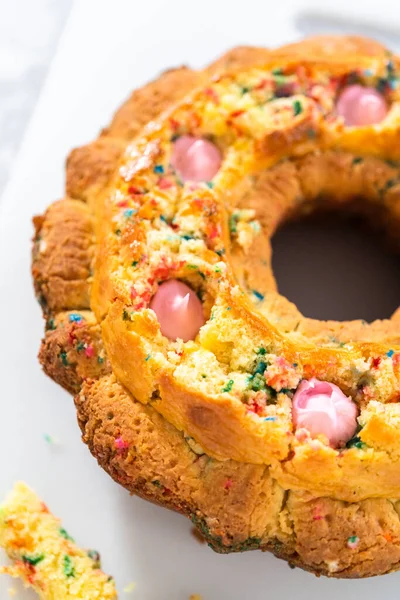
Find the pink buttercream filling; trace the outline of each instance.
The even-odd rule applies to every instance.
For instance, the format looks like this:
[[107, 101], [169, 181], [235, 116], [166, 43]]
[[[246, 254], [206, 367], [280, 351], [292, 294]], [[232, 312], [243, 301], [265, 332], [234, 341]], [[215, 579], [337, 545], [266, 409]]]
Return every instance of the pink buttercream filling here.
[[379, 123], [385, 118], [388, 111], [387, 103], [385, 99], [376, 89], [369, 87], [365, 87], [358, 84], [354, 84], [347, 87], [342, 91], [337, 101], [336, 108], [337, 114], [343, 117], [346, 126], [362, 126], [371, 125]]
[[184, 181], [191, 181], [195, 182], [206, 181], [210, 181], [217, 173], [221, 165], [221, 154], [219, 150], [213, 143], [208, 140], [188, 135], [184, 135], [175, 140], [171, 158], [171, 163], [173, 167]]
[[296, 429], [305, 428], [313, 438], [321, 433], [327, 437], [331, 446], [336, 447], [343, 446], [356, 433], [358, 410], [356, 404], [348, 397], [334, 384], [313, 378], [301, 382], [293, 397], [292, 412], [293, 421]]
[[162, 334], [172, 340], [181, 339], [186, 342], [195, 338], [200, 328], [205, 323], [202, 304], [195, 292], [183, 282], [176, 280], [170, 280], [161, 284], [150, 302], [150, 308], [155, 312], [160, 325]]

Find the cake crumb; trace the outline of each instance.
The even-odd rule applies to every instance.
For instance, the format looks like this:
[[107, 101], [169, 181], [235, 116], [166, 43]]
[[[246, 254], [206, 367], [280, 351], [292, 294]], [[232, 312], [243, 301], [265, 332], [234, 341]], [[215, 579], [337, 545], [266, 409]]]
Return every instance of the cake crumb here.
[[124, 593], [132, 593], [136, 588], [136, 584], [135, 582], [131, 582], [125, 586], [123, 590]]
[[59, 445], [59, 443], [58, 439], [51, 435], [47, 433], [44, 433], [43, 436], [44, 441], [49, 445], [51, 446], [55, 446]]

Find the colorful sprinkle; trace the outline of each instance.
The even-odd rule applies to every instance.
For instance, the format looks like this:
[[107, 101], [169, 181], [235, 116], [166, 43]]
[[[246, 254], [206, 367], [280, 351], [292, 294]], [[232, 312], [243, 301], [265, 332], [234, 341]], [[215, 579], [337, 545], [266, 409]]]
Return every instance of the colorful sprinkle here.
[[379, 366], [381, 362], [381, 357], [376, 357], [372, 359], [372, 368], [373, 368], [377, 369]]
[[263, 375], [264, 374], [267, 367], [267, 364], [263, 361], [259, 361], [257, 364], [253, 373], [253, 375], [259, 374]]
[[346, 447], [347, 448], [352, 448], [363, 449], [367, 447], [367, 445], [363, 442], [359, 436], [354, 436], [352, 439], [347, 442]]
[[164, 169], [163, 165], [159, 164], [160, 165], [155, 165], [153, 169], [153, 172], [157, 174], [162, 174], [164, 173]]
[[94, 356], [95, 350], [94, 352], [94, 347], [91, 345], [90, 345], [86, 347], [85, 351], [85, 355], [86, 357], [91, 358]]
[[266, 417], [265, 416], [264, 421], [269, 421], [273, 422], [277, 420], [277, 417], [273, 416], [268, 416], [270, 417]]
[[174, 185], [173, 182], [168, 179], [164, 177], [160, 177], [157, 183], [158, 187], [165, 190], [170, 188]]
[[386, 354], [386, 356], [390, 358], [395, 354], [394, 350], [390, 349], [392, 350], [389, 350]]
[[248, 377], [247, 384], [248, 389], [254, 391], [254, 392], [265, 391], [267, 390], [267, 386], [264, 374], [267, 366], [265, 362], [261, 361], [256, 365], [254, 372]]
[[95, 564], [95, 567], [99, 569], [101, 568], [101, 558], [100, 554], [97, 550], [91, 549], [90, 548], [87, 552], [88, 556], [92, 559]]
[[53, 319], [49, 319], [46, 324], [47, 329], [50, 330], [54, 330], [56, 329], [55, 320]]
[[125, 450], [129, 448], [129, 443], [125, 442], [122, 438], [123, 437], [118, 437], [117, 439], [116, 437], [114, 444], [117, 449], [118, 450], [120, 451]]
[[64, 575], [68, 578], [75, 577], [75, 570], [70, 556], [68, 555], [64, 555], [63, 560], [63, 569]]
[[221, 390], [221, 392], [227, 392], [229, 393], [231, 391], [234, 384], [234, 380], [230, 379], [227, 383]]
[[212, 99], [215, 104], [219, 104], [219, 99], [218, 95], [214, 89], [210, 87], [211, 88], [207, 88], [204, 90], [204, 94]]
[[264, 300], [264, 295], [259, 292], [256, 290], [252, 290], [253, 295], [257, 298], [257, 300], [261, 301]]
[[79, 323], [82, 321], [82, 317], [80, 314], [76, 313], [71, 313], [69, 316], [69, 320], [71, 323], [76, 322], [74, 323]]
[[69, 364], [67, 356], [67, 353], [65, 351], [61, 351], [59, 356], [63, 365], [66, 366], [70, 365]]
[[321, 506], [318, 505], [314, 507], [313, 512], [313, 520], [316, 521], [322, 520], [324, 518], [322, 514], [321, 513]]
[[236, 118], [242, 116], [246, 111], [242, 109], [239, 109], [234, 111], [229, 115], [233, 118]]
[[32, 565], [30, 566], [35, 566], [45, 559], [45, 555], [43, 554], [42, 554], [35, 556], [31, 556], [23, 555], [22, 558], [23, 562]]
[[355, 549], [358, 545], [360, 540], [359, 539], [357, 536], [350, 536], [347, 541], [347, 546], [351, 549]]
[[43, 437], [44, 441], [50, 445], [56, 445], [58, 444], [58, 440], [54, 437], [49, 434], [45, 433], [44, 432]]
[[144, 193], [144, 191], [134, 186], [130, 186], [128, 189], [128, 193], [131, 195], [140, 195]]
[[299, 100], [295, 100], [293, 103], [293, 110], [294, 116], [297, 116], [302, 113], [303, 109], [301, 102]]
[[62, 526], [59, 530], [60, 535], [65, 539], [74, 543], [74, 540]]
[[235, 233], [237, 233], [237, 224], [239, 219], [239, 215], [238, 213], [234, 213], [230, 216], [229, 221], [229, 229], [232, 234]]
[[225, 490], [229, 490], [232, 487], [233, 483], [231, 479], [227, 479], [224, 484], [224, 488]]

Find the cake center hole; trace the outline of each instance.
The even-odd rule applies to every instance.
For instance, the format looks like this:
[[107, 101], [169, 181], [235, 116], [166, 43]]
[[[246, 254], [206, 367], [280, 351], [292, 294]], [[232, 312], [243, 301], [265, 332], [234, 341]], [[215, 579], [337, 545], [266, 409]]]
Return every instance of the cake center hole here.
[[363, 319], [369, 322], [378, 319], [389, 318], [400, 304], [400, 266], [398, 256], [390, 251], [385, 243], [384, 235], [369, 229], [358, 219], [342, 219], [332, 212], [322, 217], [314, 217], [284, 224], [272, 239], [273, 255], [272, 265], [280, 293], [296, 304], [300, 311], [306, 316], [321, 320], [343, 320]]

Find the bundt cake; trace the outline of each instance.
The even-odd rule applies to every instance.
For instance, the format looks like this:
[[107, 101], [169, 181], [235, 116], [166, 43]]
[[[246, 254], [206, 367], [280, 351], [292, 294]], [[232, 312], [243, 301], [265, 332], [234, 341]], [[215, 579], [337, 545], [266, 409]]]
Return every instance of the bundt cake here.
[[323, 322], [304, 317], [291, 302], [279, 294], [271, 267], [271, 236], [285, 220], [325, 209], [356, 212], [385, 228], [389, 238], [396, 242], [400, 225], [400, 128], [399, 59], [379, 44], [363, 37], [315, 37], [277, 50], [237, 47], [201, 73], [182, 68], [165, 72], [159, 79], [134, 92], [95, 142], [73, 151], [67, 161], [66, 197], [50, 206], [44, 216], [35, 218], [33, 261], [35, 289], [47, 320], [39, 358], [46, 373], [74, 395], [82, 437], [102, 467], [129, 491], [189, 516], [213, 548], [220, 553], [260, 548], [312, 572], [337, 577], [363, 577], [390, 572], [400, 567], [400, 405], [400, 313], [381, 321]]

